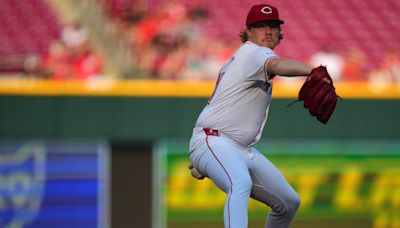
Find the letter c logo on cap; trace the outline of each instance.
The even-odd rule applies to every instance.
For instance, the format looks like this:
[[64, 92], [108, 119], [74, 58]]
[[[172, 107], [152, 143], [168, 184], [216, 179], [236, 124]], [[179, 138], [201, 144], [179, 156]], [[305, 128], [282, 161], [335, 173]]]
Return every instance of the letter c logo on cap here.
[[265, 14], [269, 14], [272, 13], [272, 9], [270, 7], [266, 6], [262, 8], [261, 11], [261, 12]]

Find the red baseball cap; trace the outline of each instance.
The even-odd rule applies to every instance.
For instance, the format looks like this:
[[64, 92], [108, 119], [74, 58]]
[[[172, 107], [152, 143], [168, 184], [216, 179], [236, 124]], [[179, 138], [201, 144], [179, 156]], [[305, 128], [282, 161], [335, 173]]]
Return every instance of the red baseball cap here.
[[246, 23], [247, 26], [254, 24], [258, 22], [271, 20], [274, 21], [278, 21], [281, 25], [285, 22], [279, 19], [279, 14], [277, 8], [274, 7], [270, 5], [264, 4], [258, 4], [260, 5], [256, 5], [252, 6], [247, 16]]

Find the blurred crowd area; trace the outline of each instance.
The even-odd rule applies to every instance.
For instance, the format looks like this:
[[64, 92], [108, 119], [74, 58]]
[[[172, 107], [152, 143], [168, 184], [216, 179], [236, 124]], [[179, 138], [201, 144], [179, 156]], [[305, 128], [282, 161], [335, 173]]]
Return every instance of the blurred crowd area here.
[[111, 10], [108, 12], [127, 42], [129, 48], [132, 52], [132, 56], [136, 65], [145, 78], [160, 79], [176, 79], [191, 80], [214, 79], [217, 75], [219, 69], [239, 45], [239, 39], [235, 42], [225, 39], [216, 39], [208, 35], [204, 26], [212, 17], [208, 9], [199, 1], [194, 1], [189, 5], [181, 4], [181, 2], [176, 0], [163, 1], [163, 2], [155, 7], [150, 7], [148, 2], [137, 2], [117, 13]]
[[87, 30], [78, 23], [74, 22], [63, 26], [60, 37], [52, 40], [46, 52], [38, 58], [31, 58], [26, 64], [28, 75], [47, 79], [62, 80], [74, 79], [83, 80], [104, 77], [103, 58], [98, 54], [89, 41], [89, 35]]
[[[0, 17], [4, 30], [0, 31], [0, 39], [16, 45], [22, 45], [26, 42], [33, 45], [34, 33], [23, 33], [15, 30], [15, 26], [20, 26], [22, 31], [28, 23], [19, 18], [21, 23], [15, 23], [8, 28], [11, 17], [18, 17], [22, 10], [17, 7], [32, 6], [31, 11], [38, 10], [42, 13], [31, 13], [26, 20], [33, 21], [38, 17], [55, 14], [53, 24], [37, 24], [39, 28], [54, 27], [45, 42], [41, 38], [42, 48], [24, 50], [14, 53], [0, 45], [0, 69], [3, 75], [9, 75], [16, 72], [32, 78], [42, 78], [58, 80], [104, 78], [197, 80], [212, 80], [216, 78], [220, 67], [241, 44], [239, 33], [244, 27], [244, 23], [248, 8], [254, 4], [266, 1], [227, 1], [195, 0], [191, 1], [177, 0], [92, 0], [101, 7], [106, 18], [118, 35], [119, 41], [129, 54], [123, 58], [132, 66], [132, 72], [124, 75], [110, 75], [106, 68], [107, 54], [99, 52], [98, 44], [94, 45], [91, 30], [92, 25], [78, 20], [67, 23], [56, 21], [59, 16], [47, 5], [51, 0], [29, 0], [23, 1], [2, 0], [3, 5], [0, 14], [7, 11], [6, 16]], [[284, 39], [275, 51], [279, 56], [298, 59], [308, 63], [312, 66], [327, 65], [329, 71], [335, 81], [365, 81], [387, 83], [400, 83], [400, 25], [393, 20], [399, 19], [400, 2], [396, 0], [369, 0], [361, 2], [356, 0], [331, 0], [315, 3], [306, 0], [294, 1], [285, 1], [271, 0], [267, 3], [277, 6], [285, 23], [282, 27]], [[14, 44], [9, 36], [27, 36]], [[292, 82], [297, 79], [278, 77], [277, 80]], [[343, 4], [354, 10], [343, 9]], [[43, 7], [37, 8], [38, 3]]]

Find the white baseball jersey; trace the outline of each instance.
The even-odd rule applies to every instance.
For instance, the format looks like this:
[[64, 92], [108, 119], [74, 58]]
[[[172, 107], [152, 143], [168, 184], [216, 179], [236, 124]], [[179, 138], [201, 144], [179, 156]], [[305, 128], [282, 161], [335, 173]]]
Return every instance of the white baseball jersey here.
[[268, 111], [271, 99], [272, 87], [272, 75], [268, 75], [266, 65], [270, 59], [277, 56], [271, 49], [259, 46], [247, 40], [222, 67], [219, 73], [219, 77], [212, 95], [207, 106], [202, 111], [196, 123], [196, 127], [209, 128], [219, 131], [244, 146], [250, 146], [255, 144], [260, 138], [268, 115]]

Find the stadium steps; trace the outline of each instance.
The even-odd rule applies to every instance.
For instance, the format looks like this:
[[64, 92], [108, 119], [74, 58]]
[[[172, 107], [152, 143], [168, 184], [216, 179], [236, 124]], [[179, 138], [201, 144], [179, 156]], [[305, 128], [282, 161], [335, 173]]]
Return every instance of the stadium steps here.
[[135, 74], [135, 70], [131, 55], [124, 40], [120, 37], [124, 37], [120, 34], [119, 34], [107, 17], [101, 5], [95, 0], [87, 0], [83, 1], [79, 0], [46, 0], [52, 8], [53, 7], [59, 16], [61, 21], [68, 22], [72, 20], [78, 21], [80, 24], [88, 29], [90, 40], [94, 47], [104, 59], [105, 69], [107, 75], [118, 77], [131, 77]]

